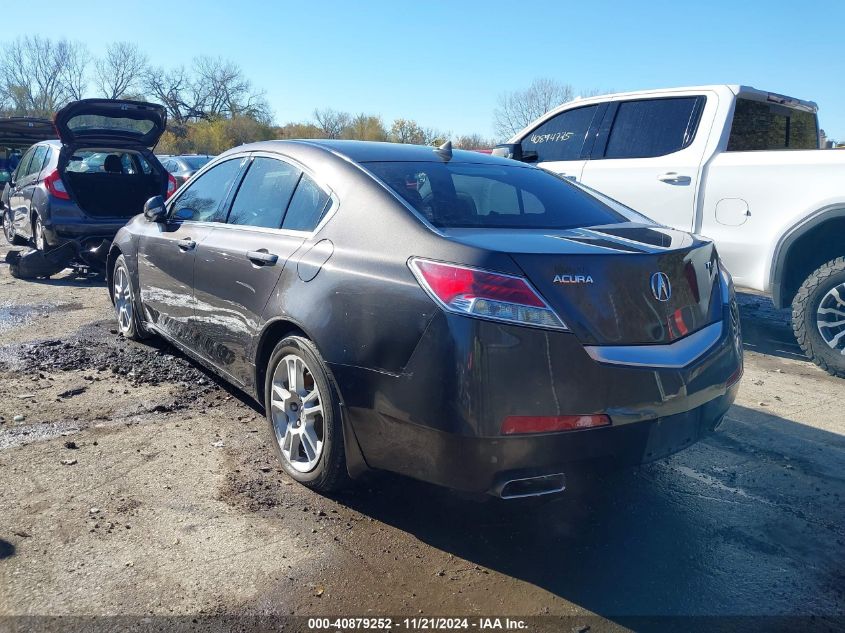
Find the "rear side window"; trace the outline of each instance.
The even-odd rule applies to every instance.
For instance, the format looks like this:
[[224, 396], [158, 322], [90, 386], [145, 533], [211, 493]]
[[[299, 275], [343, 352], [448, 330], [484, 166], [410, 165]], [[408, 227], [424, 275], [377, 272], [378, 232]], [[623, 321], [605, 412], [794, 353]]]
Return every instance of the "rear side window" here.
[[605, 151], [604, 158], [644, 158], [661, 156], [676, 152], [688, 146], [694, 138], [705, 97], [680, 97], [645, 100], [627, 101], [619, 103]]
[[819, 141], [816, 114], [777, 104], [741, 98], [737, 99], [727, 151], [749, 151], [799, 149], [819, 149]]
[[283, 161], [261, 157], [254, 159], [238, 190], [228, 218], [228, 223], [233, 224], [269, 228], [280, 228], [284, 214], [301, 174], [299, 169]]
[[243, 159], [231, 159], [214, 166], [191, 183], [179, 196], [171, 207], [170, 212], [171, 217], [181, 220], [216, 222], [224, 221], [225, 215], [222, 208], [231, 187], [240, 170]]
[[538, 162], [576, 160], [580, 159], [585, 140], [594, 117], [598, 109], [598, 105], [593, 105], [566, 111], [545, 122], [525, 137], [521, 143], [523, 151], [536, 151], [538, 155]]
[[491, 228], [562, 229], [621, 222], [629, 219], [586, 192], [568, 183], [563, 179], [546, 171], [531, 167], [458, 163], [366, 163], [365, 166], [433, 225], [442, 228]]
[[303, 175], [290, 203], [289, 207], [282, 224], [282, 228], [292, 230], [310, 231], [314, 230], [328, 209], [330, 202], [330, 196], [323, 190], [307, 175]]

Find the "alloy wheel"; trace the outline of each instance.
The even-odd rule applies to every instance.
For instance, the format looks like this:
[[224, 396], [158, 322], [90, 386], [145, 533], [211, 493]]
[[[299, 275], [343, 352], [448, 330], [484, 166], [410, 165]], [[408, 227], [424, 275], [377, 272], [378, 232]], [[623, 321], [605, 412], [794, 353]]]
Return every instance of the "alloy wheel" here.
[[831, 349], [838, 350], [845, 356], [845, 282], [830, 289], [822, 299], [817, 310], [816, 319], [818, 331], [825, 342]]
[[43, 252], [46, 251], [46, 242], [43, 225], [40, 217], [36, 219], [34, 235], [35, 241], [36, 249]]
[[271, 406], [271, 418], [276, 440], [283, 456], [293, 469], [303, 473], [312, 471], [317, 465], [323, 452], [325, 433], [322, 397], [309, 367], [302, 358], [294, 354], [289, 354], [281, 359], [274, 371], [272, 379]]
[[129, 277], [127, 270], [122, 265], [116, 267], [113, 291], [115, 309], [117, 318], [118, 326], [122, 334], [126, 335], [130, 334], [133, 324], [133, 308], [131, 288]]

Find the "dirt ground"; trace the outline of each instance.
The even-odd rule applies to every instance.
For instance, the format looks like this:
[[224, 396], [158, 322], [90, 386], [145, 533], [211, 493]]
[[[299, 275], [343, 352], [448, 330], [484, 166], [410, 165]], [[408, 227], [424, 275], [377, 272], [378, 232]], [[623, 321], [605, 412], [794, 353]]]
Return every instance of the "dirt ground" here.
[[354, 490], [329, 499], [291, 482], [278, 467], [260, 409], [165, 344], [136, 345], [117, 337], [104, 284], [63, 273], [45, 282], [20, 282], [0, 267], [0, 615], [421, 615], [594, 615], [611, 621], [633, 615], [814, 615], [832, 627], [843, 624], [845, 607], [845, 382], [828, 376], [803, 358], [788, 327], [788, 314], [774, 310], [766, 298], [743, 294], [741, 311], [746, 345], [746, 369], [738, 401], [717, 434], [668, 460], [578, 484], [554, 501], [530, 509], [473, 501], [441, 489], [389, 475], [378, 475]]

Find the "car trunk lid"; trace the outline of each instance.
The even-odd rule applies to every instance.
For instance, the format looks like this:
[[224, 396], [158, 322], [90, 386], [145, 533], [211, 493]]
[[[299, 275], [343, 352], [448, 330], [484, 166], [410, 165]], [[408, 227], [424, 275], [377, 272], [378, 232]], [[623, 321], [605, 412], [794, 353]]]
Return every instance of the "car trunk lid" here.
[[72, 102], [58, 111], [55, 117], [55, 125], [62, 142], [68, 145], [102, 145], [112, 147], [154, 147], [165, 130], [167, 121], [166, 109], [158, 104], [136, 101], [104, 99], [86, 99]]
[[451, 239], [475, 246], [509, 253], [533, 285], [584, 344], [617, 345], [658, 344], [669, 343], [701, 329], [721, 318], [718, 287], [718, 266], [713, 243], [687, 233], [658, 226], [624, 223], [620, 224], [563, 230], [476, 230], [454, 229], [446, 232]]

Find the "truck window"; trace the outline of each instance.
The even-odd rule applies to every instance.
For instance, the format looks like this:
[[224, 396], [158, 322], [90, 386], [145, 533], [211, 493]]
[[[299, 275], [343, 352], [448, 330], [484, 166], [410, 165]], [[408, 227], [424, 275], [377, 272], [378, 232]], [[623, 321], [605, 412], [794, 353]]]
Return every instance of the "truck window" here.
[[592, 105], [565, 111], [543, 123], [525, 137], [522, 142], [523, 151], [536, 151], [538, 155], [538, 162], [576, 160], [580, 159], [586, 136], [599, 105]]
[[703, 107], [705, 97], [689, 97], [665, 98], [620, 102], [608, 140], [604, 158], [644, 158], [661, 156], [678, 151], [688, 146], [694, 138]]
[[819, 149], [819, 142], [817, 120], [815, 113], [766, 102], [742, 98], [737, 98], [727, 151], [747, 151], [801, 149]]

